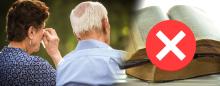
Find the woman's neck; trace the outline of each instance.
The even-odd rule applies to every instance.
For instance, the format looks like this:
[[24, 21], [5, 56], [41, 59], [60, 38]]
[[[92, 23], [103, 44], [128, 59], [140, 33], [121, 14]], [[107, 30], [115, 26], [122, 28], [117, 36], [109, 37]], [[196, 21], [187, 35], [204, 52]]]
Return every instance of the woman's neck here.
[[10, 41], [8, 47], [17, 48], [19, 48], [23, 50], [28, 53], [27, 50], [26, 44], [23, 40], [22, 42], [11, 41], [11, 43]]

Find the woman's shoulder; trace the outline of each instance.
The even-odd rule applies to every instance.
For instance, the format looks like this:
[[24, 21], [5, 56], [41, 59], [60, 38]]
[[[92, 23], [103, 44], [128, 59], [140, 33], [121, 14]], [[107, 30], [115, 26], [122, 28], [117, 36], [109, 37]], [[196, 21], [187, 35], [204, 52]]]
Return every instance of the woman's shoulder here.
[[[55, 83], [55, 76], [56, 78], [55, 72], [56, 72], [54, 68], [45, 60], [42, 57], [38, 56], [29, 55], [23, 52], [20, 52], [20, 50], [15, 50], [13, 49], [12, 51], [6, 50], [0, 53], [0, 71], [4, 71], [5, 72], [1, 72], [0, 76], [3, 76], [9, 79], [13, 80], [15, 79], [20, 80], [24, 78], [28, 78], [24, 80], [26, 80], [32, 82], [40, 82], [38, 81], [46, 82]], [[9, 75], [12, 74], [14, 75]], [[12, 77], [9, 77], [10, 76]], [[20, 77], [17, 77], [18, 76]]]
[[33, 61], [34, 62], [46, 62], [48, 61], [42, 58], [44, 57], [39, 56], [31, 55], [27, 58]]
[[40, 66], [45, 66], [51, 68], [53, 68], [51, 64], [46, 60], [39, 56], [38, 56], [30, 55], [32, 56], [28, 56], [30, 57], [26, 59], [30, 61], [28, 62], [32, 64], [29, 65], [32, 65], [37, 66], [35, 65]]
[[0, 55], [1, 56], [0, 60], [0, 64], [3, 63], [1, 64], [10, 65], [16, 65], [23, 66], [23, 65], [25, 66], [30, 65], [27, 67], [36, 66], [45, 66], [49, 67], [53, 68], [52, 67], [48, 62], [48, 61], [43, 59], [43, 58], [39, 56], [31, 55], [28, 54], [22, 50], [17, 48], [14, 48], [4, 47], [1, 52]]

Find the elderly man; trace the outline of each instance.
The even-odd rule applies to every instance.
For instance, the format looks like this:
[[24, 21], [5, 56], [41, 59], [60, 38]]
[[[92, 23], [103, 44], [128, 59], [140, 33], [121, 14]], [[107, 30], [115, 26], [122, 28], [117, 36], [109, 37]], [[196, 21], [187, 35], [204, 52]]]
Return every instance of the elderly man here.
[[107, 11], [105, 7], [100, 3], [99, 2], [95, 2], [87, 1], [88, 2], [83, 2], [76, 6], [72, 11], [70, 15], [70, 19], [74, 35], [77, 37], [78, 43], [75, 50], [74, 50], [65, 56], [64, 56], [63, 60], [59, 63], [57, 70], [57, 79], [56, 77], [57, 86], [69, 85], [82, 86], [89, 86], [106, 85], [110, 85], [114, 84], [117, 76], [117, 72], [120, 71], [119, 65], [122, 63], [122, 58], [125, 53], [125, 52], [111, 48], [109, 45], [110, 41], [110, 25], [108, 20]]

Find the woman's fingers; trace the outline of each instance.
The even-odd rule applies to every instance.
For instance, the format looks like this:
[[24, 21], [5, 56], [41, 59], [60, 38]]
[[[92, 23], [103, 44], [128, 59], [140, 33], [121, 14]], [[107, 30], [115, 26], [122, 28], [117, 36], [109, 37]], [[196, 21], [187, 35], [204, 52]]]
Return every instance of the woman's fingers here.
[[58, 37], [56, 31], [52, 28], [46, 28], [45, 30], [45, 34], [48, 40], [57, 39], [58, 39]]
[[51, 34], [47, 31], [46, 30], [44, 35], [48, 41], [49, 40], [52, 38]]
[[52, 28], [46, 28], [45, 30], [51, 34], [54, 35], [54, 33], [56, 33], [54, 29]]
[[48, 28], [44, 30], [44, 32], [43, 39], [44, 43], [46, 46], [47, 47], [50, 41], [51, 39], [52, 41], [52, 36], [50, 32], [51, 32], [52, 29], [48, 29]]
[[55, 64], [59, 64], [58, 63], [62, 58], [61, 54], [60, 53], [58, 48], [59, 44], [59, 37], [57, 35], [56, 31], [54, 29], [50, 28], [46, 28], [44, 34], [43, 41], [45, 42], [46, 50], [49, 56], [51, 57]]
[[48, 41], [45, 35], [43, 38], [43, 41], [46, 46], [47, 44], [48, 46]]

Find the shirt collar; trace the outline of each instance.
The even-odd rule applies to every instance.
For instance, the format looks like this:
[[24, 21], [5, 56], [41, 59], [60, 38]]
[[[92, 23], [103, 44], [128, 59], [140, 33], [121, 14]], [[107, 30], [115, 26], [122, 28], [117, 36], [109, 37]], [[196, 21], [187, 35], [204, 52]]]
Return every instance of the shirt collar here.
[[103, 42], [97, 40], [91, 39], [87, 39], [89, 40], [83, 40], [79, 41], [76, 47], [76, 50], [88, 49], [95, 48], [105, 48], [112, 49], [109, 45]]
[[3, 53], [4, 52], [8, 52], [6, 53], [10, 52], [14, 51], [13, 52], [23, 53], [27, 54], [25, 51], [19, 48], [16, 48], [5, 46], [4, 47], [1, 51]]

